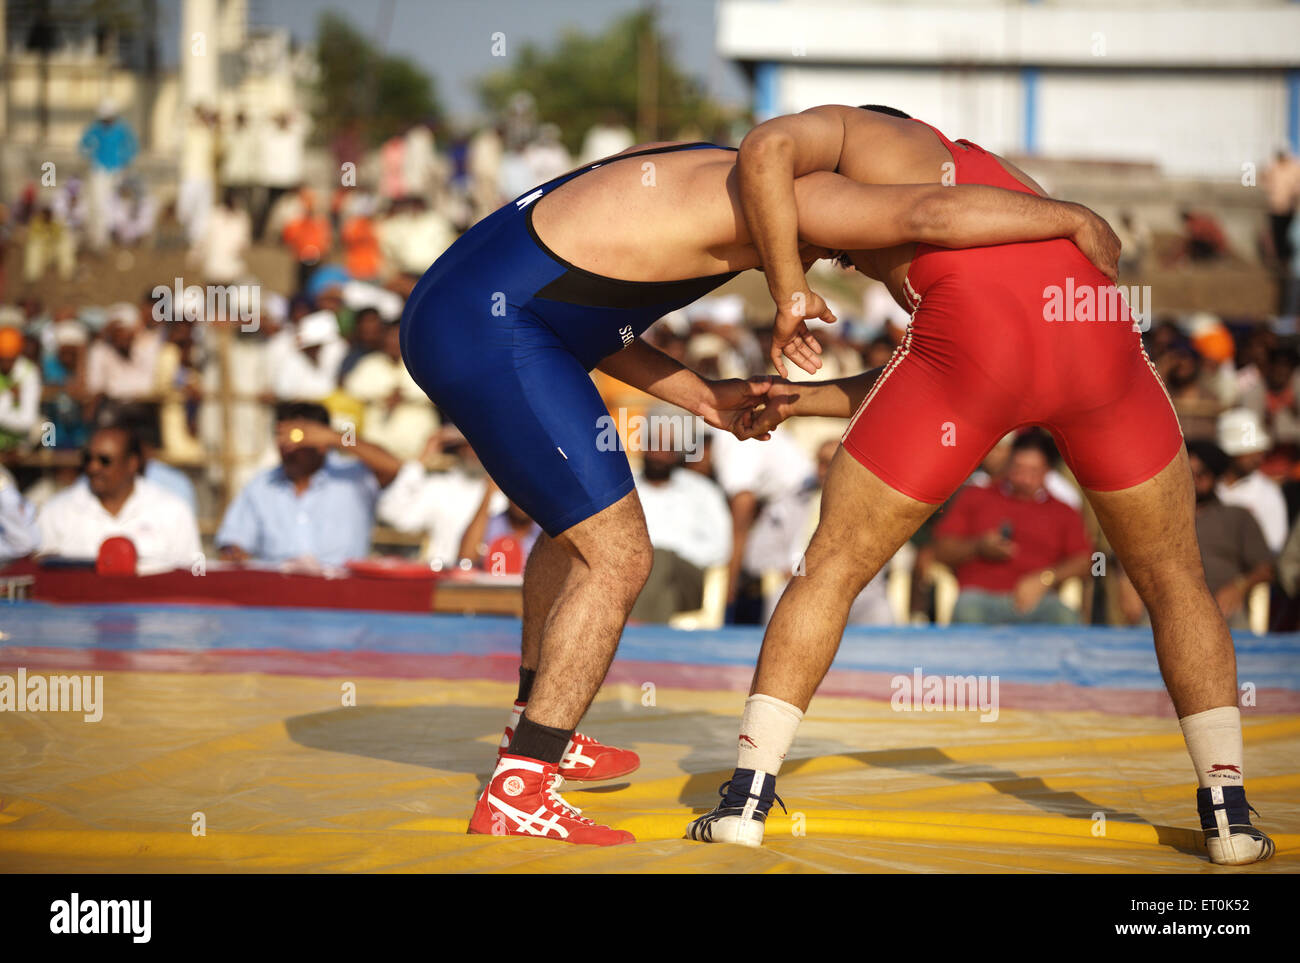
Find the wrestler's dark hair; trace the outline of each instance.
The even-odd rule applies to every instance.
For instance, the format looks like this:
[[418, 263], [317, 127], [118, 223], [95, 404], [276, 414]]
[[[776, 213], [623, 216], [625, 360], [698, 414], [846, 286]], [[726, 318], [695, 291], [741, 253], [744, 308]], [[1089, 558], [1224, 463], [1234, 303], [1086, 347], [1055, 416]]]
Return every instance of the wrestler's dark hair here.
[[859, 105], [859, 109], [872, 111], [903, 119], [912, 119], [910, 115], [902, 111], [892, 107], [881, 105]]

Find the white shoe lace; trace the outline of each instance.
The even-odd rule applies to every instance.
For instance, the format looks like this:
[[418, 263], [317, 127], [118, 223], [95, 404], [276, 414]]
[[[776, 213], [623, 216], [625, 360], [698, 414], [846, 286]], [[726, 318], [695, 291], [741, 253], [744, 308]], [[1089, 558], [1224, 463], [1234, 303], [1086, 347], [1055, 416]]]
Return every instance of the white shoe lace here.
[[546, 797], [558, 808], [566, 812], [575, 819], [589, 825], [596, 825], [593, 821], [583, 816], [579, 808], [568, 803], [558, 792], [557, 788], [564, 778], [556, 773], [552, 775], [551, 780], [545, 792]]

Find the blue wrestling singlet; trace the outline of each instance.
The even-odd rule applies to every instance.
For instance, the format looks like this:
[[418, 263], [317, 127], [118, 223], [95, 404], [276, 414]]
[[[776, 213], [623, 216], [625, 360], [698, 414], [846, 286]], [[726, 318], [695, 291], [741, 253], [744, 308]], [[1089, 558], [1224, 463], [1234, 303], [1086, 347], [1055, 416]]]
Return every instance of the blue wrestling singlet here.
[[635, 487], [626, 455], [620, 450], [599, 450], [600, 419], [608, 413], [588, 373], [603, 359], [627, 346], [661, 316], [690, 303], [734, 277], [737, 272], [668, 282], [635, 282], [607, 278], [576, 267], [550, 251], [532, 229], [532, 211], [537, 201], [556, 187], [604, 164], [680, 150], [723, 149], [707, 143], [690, 143], [617, 155], [564, 174], [507, 204], [468, 230], [424, 273], [407, 302], [401, 324], [401, 345], [404, 361], [414, 380], [461, 430], [500, 489], [553, 536], [618, 501]]

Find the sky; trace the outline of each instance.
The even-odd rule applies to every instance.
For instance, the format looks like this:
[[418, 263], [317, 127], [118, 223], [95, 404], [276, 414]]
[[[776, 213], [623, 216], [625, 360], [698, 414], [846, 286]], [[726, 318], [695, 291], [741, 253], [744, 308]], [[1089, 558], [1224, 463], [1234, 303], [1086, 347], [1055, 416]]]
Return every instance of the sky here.
[[[501, 67], [501, 58], [491, 56], [492, 33], [503, 32], [508, 56], [512, 45], [530, 41], [550, 48], [568, 28], [596, 34], [619, 17], [645, 5], [645, 0], [363, 0], [345, 3], [334, 0], [248, 0], [251, 24], [286, 26], [300, 43], [313, 43], [317, 19], [324, 10], [340, 14], [385, 50], [408, 57], [435, 77], [440, 99], [453, 120], [474, 120], [480, 111], [473, 85], [476, 78]], [[745, 105], [751, 100], [748, 84], [740, 70], [714, 53], [716, 0], [657, 0], [661, 30], [672, 47], [678, 65], [701, 82], [706, 92], [723, 103]], [[163, 4], [164, 59], [174, 63], [179, 21], [179, 1]]]

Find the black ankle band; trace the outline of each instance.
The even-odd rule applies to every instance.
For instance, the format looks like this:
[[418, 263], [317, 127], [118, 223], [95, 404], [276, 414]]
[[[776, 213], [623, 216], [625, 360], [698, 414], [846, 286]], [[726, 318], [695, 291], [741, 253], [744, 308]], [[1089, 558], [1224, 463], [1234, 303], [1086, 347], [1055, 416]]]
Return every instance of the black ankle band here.
[[563, 758], [573, 734], [573, 729], [564, 730], [535, 723], [530, 720], [526, 712], [521, 716], [507, 752], [511, 755], [521, 756], [558, 765]]
[[524, 668], [521, 664], [519, 671], [519, 684], [516, 702], [525, 703], [530, 699], [531, 692], [536, 676], [536, 670]]

